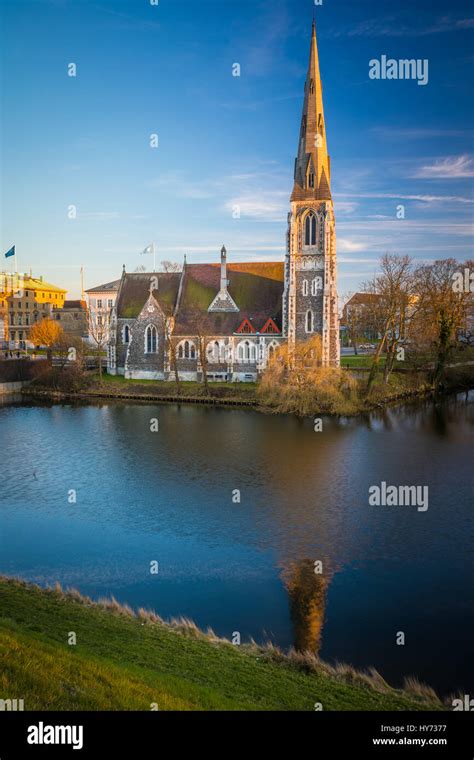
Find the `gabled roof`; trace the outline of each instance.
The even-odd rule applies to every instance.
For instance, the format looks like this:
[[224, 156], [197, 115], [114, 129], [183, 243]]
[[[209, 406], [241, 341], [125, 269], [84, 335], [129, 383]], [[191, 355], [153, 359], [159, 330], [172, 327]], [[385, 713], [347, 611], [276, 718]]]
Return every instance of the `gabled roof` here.
[[169, 316], [173, 313], [177, 297], [181, 273], [169, 272], [157, 272], [153, 273], [136, 273], [124, 274], [121, 280], [116, 306], [118, 318], [137, 318], [149, 296], [151, 278], [156, 277], [158, 282], [158, 288], [153, 290], [153, 295], [160, 306], [164, 314]]
[[245, 318], [235, 332], [240, 333], [255, 333], [256, 331], [255, 327], [251, 324], [247, 318]]
[[280, 333], [281, 331], [275, 323], [273, 319], [269, 318], [265, 324], [261, 329], [260, 332], [263, 333], [272, 333], [270, 334]]
[[230, 335], [237, 331], [243, 320], [247, 319], [256, 329], [265, 323], [270, 315], [277, 324], [281, 324], [282, 312], [282, 298], [284, 283], [284, 262], [250, 262], [227, 264], [228, 292], [240, 310], [234, 313], [212, 312], [207, 311], [220, 288], [220, 264], [198, 264], [186, 265], [181, 300], [176, 317], [174, 333], [178, 335], [194, 334], [198, 320], [203, 334], [215, 335]]

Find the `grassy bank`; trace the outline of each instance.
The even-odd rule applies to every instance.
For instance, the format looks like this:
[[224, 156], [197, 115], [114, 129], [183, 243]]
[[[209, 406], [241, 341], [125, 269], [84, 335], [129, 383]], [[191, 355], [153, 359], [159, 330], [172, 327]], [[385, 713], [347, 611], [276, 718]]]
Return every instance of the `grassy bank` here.
[[[142, 610], [137, 613], [112, 601], [97, 604], [75, 592], [64, 593], [60, 588], [46, 590], [11, 579], [0, 578], [0, 699], [24, 699], [25, 710], [150, 710], [153, 703], [161, 710], [312, 710], [319, 701], [325, 710], [419, 710], [442, 709], [442, 705], [431, 690], [409, 681], [405, 690], [396, 690], [388, 686], [378, 674], [362, 674], [347, 666], [331, 667], [308, 655], [286, 656], [273, 647], [235, 646], [209, 632], [205, 634], [188, 621], [176, 621], [166, 624], [153, 614]], [[70, 632], [76, 633], [77, 645], [68, 645]]]
[[[67, 369], [64, 378], [60, 374], [53, 385], [40, 378], [22, 390], [27, 395], [50, 398], [54, 401], [95, 398], [126, 400], [141, 400], [149, 402], [196, 403], [252, 407], [262, 412], [294, 414], [301, 417], [322, 414], [353, 416], [393, 405], [429, 397], [433, 392], [429, 370], [405, 366], [399, 371], [393, 372], [385, 384], [381, 368], [378, 373], [369, 393], [367, 393], [367, 385], [370, 357], [348, 357], [354, 366], [344, 368], [338, 380], [328, 377], [325, 383], [306, 384], [302, 388], [279, 382], [262, 383], [209, 383], [208, 389], [200, 382], [180, 382], [179, 390], [174, 382], [151, 380], [130, 380], [120, 376], [111, 376], [103, 373], [101, 377], [96, 373], [80, 373], [71, 384]], [[474, 360], [466, 362], [464, 353], [464, 361], [450, 365], [445, 371], [442, 390], [447, 393], [474, 388]], [[337, 382], [342, 387], [337, 390]]]

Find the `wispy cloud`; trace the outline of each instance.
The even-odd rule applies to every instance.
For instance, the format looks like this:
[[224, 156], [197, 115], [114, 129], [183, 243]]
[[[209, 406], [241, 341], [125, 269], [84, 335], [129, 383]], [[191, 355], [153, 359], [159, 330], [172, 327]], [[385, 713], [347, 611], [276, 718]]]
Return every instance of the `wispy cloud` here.
[[365, 249], [366, 245], [362, 242], [358, 242], [345, 238], [339, 238], [337, 242], [337, 247], [340, 252], [344, 252], [348, 253], [353, 252], [358, 252]]
[[401, 140], [413, 139], [413, 140], [450, 137], [459, 137], [472, 135], [472, 130], [454, 129], [424, 128], [400, 128], [384, 126], [376, 126], [370, 130], [375, 134], [392, 139], [403, 139]]
[[224, 208], [230, 213], [235, 213], [237, 209], [241, 217], [248, 217], [255, 221], [268, 222], [280, 222], [285, 220], [288, 212], [288, 193], [283, 190], [260, 192], [256, 194], [250, 193], [236, 196], [230, 199], [224, 204]]
[[400, 15], [393, 14], [382, 18], [365, 19], [352, 28], [341, 28], [332, 32], [332, 36], [365, 37], [415, 37], [459, 31], [474, 28], [474, 18], [456, 18], [452, 16], [441, 16], [431, 23], [427, 22], [416, 24]]
[[336, 197], [351, 197], [363, 199], [383, 199], [406, 200], [423, 202], [428, 204], [442, 202], [449, 202], [465, 204], [470, 204], [474, 203], [474, 199], [462, 196], [446, 196], [422, 194], [404, 194], [376, 192], [354, 193], [348, 193], [342, 192], [333, 194]]
[[465, 154], [457, 157], [447, 157], [443, 159], [436, 160], [433, 164], [423, 166], [412, 175], [413, 178], [432, 179], [454, 179], [472, 177], [474, 176], [474, 160]]

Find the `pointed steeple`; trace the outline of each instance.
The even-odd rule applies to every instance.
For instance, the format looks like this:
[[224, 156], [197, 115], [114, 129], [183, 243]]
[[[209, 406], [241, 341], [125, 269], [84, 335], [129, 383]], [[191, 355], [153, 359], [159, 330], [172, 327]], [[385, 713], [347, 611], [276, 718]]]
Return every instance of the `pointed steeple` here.
[[327, 152], [326, 133], [323, 105], [315, 22], [313, 20], [308, 71], [305, 86], [305, 93], [297, 156], [295, 163], [294, 184], [291, 200], [301, 200], [310, 199], [331, 200], [330, 183], [330, 160]]

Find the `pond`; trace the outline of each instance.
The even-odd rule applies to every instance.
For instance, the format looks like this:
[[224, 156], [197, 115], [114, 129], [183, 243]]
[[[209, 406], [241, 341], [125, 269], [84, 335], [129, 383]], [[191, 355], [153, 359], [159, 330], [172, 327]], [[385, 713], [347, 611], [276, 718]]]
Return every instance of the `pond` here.
[[[70, 585], [95, 598], [112, 595], [131, 606], [153, 608], [163, 617], [185, 616], [223, 636], [274, 642], [285, 649], [293, 645], [318, 651], [324, 660], [348, 662], [358, 668], [376, 667], [391, 684], [400, 685], [404, 675], [414, 675], [445, 694], [474, 688], [472, 648], [474, 637], [472, 466], [473, 399], [462, 394], [436, 405], [431, 401], [353, 419], [322, 418], [322, 431], [316, 433], [313, 421], [232, 409], [169, 405], [104, 403], [98, 404], [41, 405], [4, 401], [0, 409], [0, 427], [3, 453], [0, 498], [0, 574], [15, 575], [40, 584]], [[429, 496], [427, 508], [369, 504], [369, 488], [382, 483], [421, 487]], [[396, 644], [403, 632], [405, 645]]]

